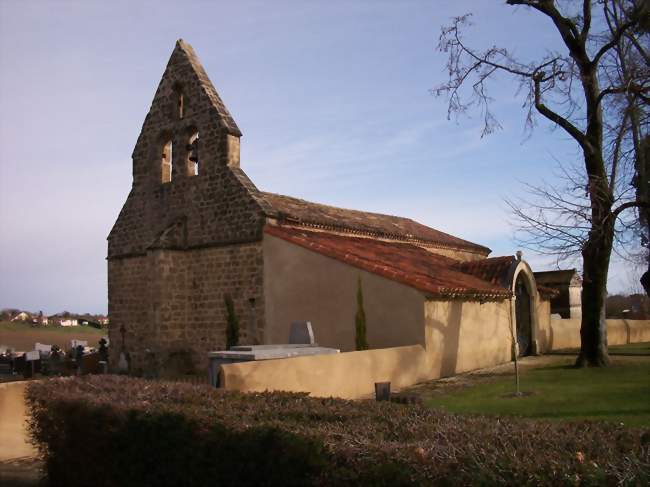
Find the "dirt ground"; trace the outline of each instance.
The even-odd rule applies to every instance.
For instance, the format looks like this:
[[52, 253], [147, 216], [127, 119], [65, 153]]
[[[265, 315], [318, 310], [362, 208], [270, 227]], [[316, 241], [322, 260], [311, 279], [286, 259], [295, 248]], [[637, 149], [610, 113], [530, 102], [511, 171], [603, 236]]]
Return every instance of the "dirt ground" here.
[[84, 330], [72, 333], [70, 332], [62, 333], [55, 330], [46, 330], [37, 329], [33, 330], [9, 331], [0, 330], [0, 345], [9, 347], [13, 350], [26, 351], [33, 350], [36, 342], [52, 345], [56, 344], [63, 350], [68, 350], [70, 347], [70, 341], [74, 339], [87, 341], [89, 346], [97, 346], [98, 342], [106, 333], [89, 332]]

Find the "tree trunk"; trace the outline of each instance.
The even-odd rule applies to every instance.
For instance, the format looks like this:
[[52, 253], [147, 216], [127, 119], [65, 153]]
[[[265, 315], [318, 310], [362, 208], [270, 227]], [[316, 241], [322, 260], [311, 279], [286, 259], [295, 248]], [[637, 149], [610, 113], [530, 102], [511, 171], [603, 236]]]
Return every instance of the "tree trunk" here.
[[613, 240], [613, 218], [604, 218], [602, 223], [594, 225], [587, 241], [582, 251], [583, 261], [583, 273], [581, 335], [581, 349], [575, 365], [581, 367], [588, 366], [603, 367], [609, 365], [610, 360], [607, 349], [607, 335], [605, 306], [607, 291], [607, 278]]

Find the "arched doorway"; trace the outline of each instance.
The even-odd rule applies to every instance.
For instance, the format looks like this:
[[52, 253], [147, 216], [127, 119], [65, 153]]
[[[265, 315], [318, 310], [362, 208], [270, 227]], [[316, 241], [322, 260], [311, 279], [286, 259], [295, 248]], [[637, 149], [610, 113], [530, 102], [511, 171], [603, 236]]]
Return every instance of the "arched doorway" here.
[[526, 284], [524, 272], [520, 272], [517, 277], [515, 285], [516, 307], [516, 326], [517, 340], [519, 347], [519, 356], [524, 356], [532, 354], [532, 340], [531, 305], [530, 293]]

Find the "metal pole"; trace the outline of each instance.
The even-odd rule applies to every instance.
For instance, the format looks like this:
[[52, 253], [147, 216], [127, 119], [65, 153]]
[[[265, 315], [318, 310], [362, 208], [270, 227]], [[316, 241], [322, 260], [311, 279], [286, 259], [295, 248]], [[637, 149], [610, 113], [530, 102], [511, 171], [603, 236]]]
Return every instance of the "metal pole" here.
[[515, 363], [516, 386], [516, 394], [517, 396], [521, 395], [520, 390], [520, 379], [519, 374], [518, 359], [519, 347], [518, 342], [515, 341], [514, 347]]
[[517, 335], [515, 329], [515, 324], [516, 320], [513, 316], [514, 312], [513, 308], [513, 304], [516, 300], [516, 296], [513, 295], [510, 301], [510, 328], [513, 346], [513, 351], [515, 368], [516, 384], [516, 396], [521, 395], [520, 390], [520, 382], [518, 361], [519, 349], [519, 345], [517, 339]]

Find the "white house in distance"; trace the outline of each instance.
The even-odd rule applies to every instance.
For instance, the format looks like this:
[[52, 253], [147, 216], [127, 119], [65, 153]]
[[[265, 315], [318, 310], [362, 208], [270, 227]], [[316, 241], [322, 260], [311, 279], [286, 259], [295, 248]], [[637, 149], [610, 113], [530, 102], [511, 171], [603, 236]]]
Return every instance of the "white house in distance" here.
[[64, 327], [72, 326], [76, 326], [80, 325], [78, 319], [73, 318], [69, 318], [67, 319], [63, 319], [59, 322], [59, 326], [66, 326]]
[[31, 320], [31, 315], [28, 313], [23, 311], [15, 315], [11, 320], [12, 322], [21, 321], [27, 321]]
[[79, 326], [79, 319], [72, 317], [63, 317], [59, 315], [54, 315], [49, 317], [49, 321], [52, 325], [57, 326], [62, 326], [66, 327], [75, 326]]

